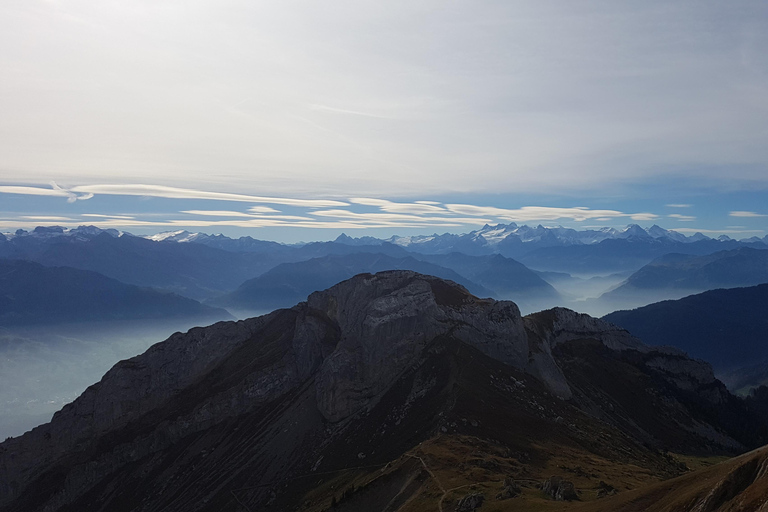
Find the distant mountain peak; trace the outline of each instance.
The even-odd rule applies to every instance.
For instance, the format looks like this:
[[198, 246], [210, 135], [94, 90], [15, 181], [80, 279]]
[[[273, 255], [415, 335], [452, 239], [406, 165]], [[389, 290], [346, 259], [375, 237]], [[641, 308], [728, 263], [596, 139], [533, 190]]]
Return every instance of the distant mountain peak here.
[[149, 235], [144, 238], [157, 242], [164, 241], [171, 241], [183, 243], [193, 241], [201, 235], [198, 233], [192, 233], [186, 230], [179, 230], [175, 231], [162, 232], [154, 235]]
[[54, 239], [62, 237], [70, 237], [93, 238], [102, 234], [106, 233], [113, 237], [118, 237], [128, 233], [112, 229], [104, 229], [91, 225], [81, 225], [75, 228], [67, 228], [60, 226], [37, 226], [31, 231], [20, 229], [16, 230], [13, 234], [9, 234], [4, 238], [27, 237], [32, 237], [38, 239]]

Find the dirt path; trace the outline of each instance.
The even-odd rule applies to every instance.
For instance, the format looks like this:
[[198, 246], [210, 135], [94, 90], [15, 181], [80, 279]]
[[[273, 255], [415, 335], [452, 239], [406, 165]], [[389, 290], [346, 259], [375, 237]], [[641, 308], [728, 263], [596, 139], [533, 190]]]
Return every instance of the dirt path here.
[[443, 493], [438, 503], [439, 512], [443, 512], [443, 508], [442, 503], [448, 492], [443, 486], [439, 479], [435, 474], [428, 466], [425, 462], [422, 457], [414, 455], [408, 454], [409, 457], [414, 458], [419, 460], [423, 467], [429, 474]]

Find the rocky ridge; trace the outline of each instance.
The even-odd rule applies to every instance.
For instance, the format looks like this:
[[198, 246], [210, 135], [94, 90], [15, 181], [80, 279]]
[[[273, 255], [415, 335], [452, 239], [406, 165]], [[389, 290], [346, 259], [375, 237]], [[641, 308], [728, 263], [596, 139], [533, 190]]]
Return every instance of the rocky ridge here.
[[[436, 386], [443, 373], [430, 374], [423, 368], [436, 367], [452, 347], [468, 347], [489, 365], [500, 364], [542, 381], [543, 389], [509, 376], [514, 385], [502, 384], [493, 376], [493, 388], [520, 395], [538, 416], [547, 391], [554, 397], [552, 417], [570, 414], [574, 431], [581, 417], [568, 403], [582, 407], [582, 384], [577, 394], [557, 352], [587, 338], [610, 354], [635, 353], [652, 362], [641, 369], [690, 394], [707, 387], [699, 400], [719, 400], [717, 384], [704, 363], [689, 360], [677, 351], [650, 348], [611, 324], [560, 308], [522, 318], [515, 303], [476, 298], [457, 284], [405, 270], [359, 275], [308, 297], [307, 302], [257, 318], [238, 322], [225, 322], [175, 335], [140, 355], [118, 364], [74, 402], [55, 415], [52, 422], [0, 445], [0, 510], [59, 510], [71, 503], [97, 502], [122, 487], [117, 476], [140, 465], [142, 478], [163, 470], [167, 481], [154, 476], [151, 482], [199, 481], [201, 462], [178, 467], [178, 461], [200, 456], [195, 443], [204, 443], [204, 457], [216, 451], [207, 461], [226, 460], [231, 473], [209, 491], [212, 496], [241, 479], [285, 479], [295, 470], [323, 467], [332, 457], [334, 443], [350, 443], [355, 429], [369, 428], [367, 417], [393, 405], [399, 413], [400, 443], [413, 443], [417, 431], [423, 437], [452, 425], [440, 419], [451, 407], [443, 402], [450, 385]], [[717, 426], [696, 421], [721, 437], [720, 449], [738, 449], [740, 442]], [[210, 505], [191, 497], [176, 500], [170, 510], [204, 510]], [[433, 413], [427, 422], [407, 432], [408, 415], [420, 414], [417, 401]], [[136, 510], [161, 510], [165, 505], [148, 490], [144, 504], [133, 504]], [[656, 432], [649, 430], [643, 442], [652, 440]]]

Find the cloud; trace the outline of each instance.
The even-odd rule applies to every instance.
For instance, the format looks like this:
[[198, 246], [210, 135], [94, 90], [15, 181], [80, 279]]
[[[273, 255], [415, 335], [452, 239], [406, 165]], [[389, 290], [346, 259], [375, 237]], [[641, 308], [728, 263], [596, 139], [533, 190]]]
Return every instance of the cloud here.
[[102, 214], [82, 214], [82, 217], [103, 218], [120, 219], [124, 219], [128, 220], [131, 219], [135, 219], [135, 217], [133, 216], [118, 215]]
[[203, 210], [186, 210], [181, 212], [182, 213], [199, 216], [221, 217], [240, 218], [245, 218], [265, 220], [287, 220], [308, 221], [313, 220], [309, 217], [285, 215], [272, 215], [250, 214], [241, 212], [231, 211]]
[[379, 207], [382, 211], [396, 213], [427, 214], [451, 214], [448, 210], [440, 206], [441, 203], [435, 202], [419, 201], [411, 203], [400, 203], [382, 199], [366, 198], [350, 198], [349, 202], [354, 204]]
[[478, 225], [482, 225], [491, 221], [488, 219], [469, 217], [431, 217], [400, 213], [365, 213], [355, 212], [348, 210], [334, 209], [332, 210], [320, 210], [311, 212], [312, 215], [335, 218], [352, 219], [362, 221], [388, 222], [395, 221], [402, 223], [416, 223], [427, 226], [434, 225], [445, 225], [449, 223], [453, 225], [471, 224]]
[[95, 185], [84, 185], [72, 187], [69, 191], [78, 193], [95, 194], [141, 196], [156, 197], [178, 199], [195, 199], [262, 203], [315, 208], [322, 207], [347, 206], [347, 203], [335, 200], [301, 199], [259, 196], [219, 192], [213, 192], [191, 189], [145, 184], [99, 184]]
[[251, 218], [255, 216], [246, 213], [234, 211], [208, 210], [185, 210], [180, 212], [185, 214], [205, 216], [218, 217], [244, 217]]
[[768, 215], [758, 213], [749, 211], [731, 211], [728, 216], [734, 217], [751, 218], [764, 217], [768, 217]]
[[51, 180], [50, 184], [54, 190], [60, 191], [67, 194], [67, 202], [72, 203], [78, 200], [86, 200], [90, 199], [94, 197], [93, 193], [89, 193], [87, 192], [80, 196], [79, 196], [71, 191], [66, 190], [61, 187], [55, 182]]
[[683, 221], [685, 222], [692, 221], [696, 220], [697, 217], [693, 216], [677, 214], [669, 214], [667, 217], [675, 219], [679, 221]]
[[[428, 2], [365, 2], [351, 9], [345, 3], [269, 2], [252, 9], [242, 2], [195, 3], [167, 2], [159, 10], [148, 0], [90, 8], [83, 2], [58, 2], [57, 9], [40, 2], [0, 3], [0, 33], [15, 35], [0, 55], [4, 94], [0, 95], [3, 167], [26, 179], [85, 183], [97, 176], [106, 183], [125, 178], [138, 183], [178, 183], [190, 189], [204, 189], [219, 174], [236, 193], [299, 198], [316, 189], [349, 196], [387, 194], [391, 197], [464, 192], [506, 193], [587, 190], [599, 194], [621, 186], [698, 178], [714, 189], [727, 182], [741, 188], [768, 183], [764, 84], [765, 12], [762, 2], [748, 2], [736, 9], [726, 2], [588, 2], [587, 8], [572, 2], [456, 2], [437, 10]], [[250, 50], [230, 60], [220, 57], [246, 48]], [[161, 30], [135, 31], [136, 26], [165, 27]], [[66, 19], [84, 20], [76, 29]]]
[[[421, 200], [398, 202], [382, 198], [352, 197], [344, 201], [320, 199], [299, 199], [204, 191], [195, 189], [142, 184], [96, 184], [76, 186], [68, 189], [56, 186], [50, 189], [41, 187], [0, 187], [0, 192], [7, 190], [13, 193], [67, 197], [80, 197], [98, 195], [121, 195], [190, 201], [190, 209], [177, 210], [175, 204], [171, 212], [109, 214], [105, 213], [83, 213], [79, 220], [72, 218], [71, 223], [85, 222], [93, 223], [95, 219], [105, 219], [97, 224], [123, 228], [140, 227], [215, 227], [224, 226], [248, 228], [261, 227], [340, 228], [345, 229], [382, 228], [395, 229], [464, 227], [468, 231], [482, 225], [507, 222], [534, 223], [570, 220], [577, 222], [589, 220], [603, 222], [620, 220], [653, 221], [659, 218], [658, 214], [647, 212], [626, 212], [610, 209], [593, 209], [584, 206], [568, 207], [527, 206], [511, 208]], [[286, 213], [265, 204], [249, 206], [245, 211], [234, 209], [200, 209], [195, 201], [206, 200], [278, 204], [286, 206]], [[669, 217], [686, 222], [696, 217], [673, 214]], [[20, 226], [31, 219], [18, 218]], [[159, 201], [154, 204], [162, 209], [163, 202]]]
[[658, 215], [651, 213], [638, 213], [634, 214], [629, 214], [629, 215], [632, 220], [639, 221], [652, 221], [658, 219], [659, 217]]
[[20, 218], [24, 219], [37, 221], [48, 222], [57, 222], [61, 221], [65, 222], [72, 221], [75, 220], [69, 217], [57, 216], [23, 216]]
[[650, 213], [639, 213], [629, 214], [614, 210], [594, 210], [584, 207], [559, 208], [554, 207], [527, 206], [516, 209], [510, 209], [462, 204], [446, 204], [446, 208], [453, 213], [468, 215], [488, 216], [512, 222], [524, 222], [567, 219], [580, 222], [590, 219], [611, 219], [627, 217], [640, 221], [657, 219], [657, 215]]
[[[257, 196], [251, 195], [204, 191], [200, 190], [145, 184], [101, 184], [76, 186], [66, 189], [51, 181], [51, 189], [29, 186], [0, 186], [0, 193], [66, 197], [68, 202], [91, 199], [98, 194], [108, 195], [137, 196], [179, 199], [194, 199], [228, 201], [277, 204], [299, 207], [318, 208], [341, 206], [348, 206], [347, 202], [319, 199], [303, 199]], [[278, 212], [272, 208], [262, 207], [261, 212]]]
[[79, 196], [71, 191], [65, 190], [60, 187], [55, 183], [51, 182], [52, 189], [47, 188], [24, 186], [0, 186], [0, 193], [24, 195], [47, 196], [62, 197], [66, 197], [68, 202], [72, 203], [78, 200], [86, 200], [92, 198], [93, 194], [86, 193], [86, 194]]
[[666, 204], [665, 206], [672, 208], [688, 208], [692, 206], [691, 204]]
[[252, 213], [258, 214], [265, 213], [279, 213], [280, 211], [270, 207], [262, 206], [255, 206], [249, 208], [248, 211]]
[[[270, 227], [348, 230], [387, 228], [393, 229], [402, 228], [426, 228], [433, 227], [434, 223], [426, 222], [402, 221], [395, 220], [358, 218], [347, 220], [318, 220], [312, 219], [302, 220], [287, 218], [281, 218], [256, 216], [249, 219], [235, 218], [223, 220], [191, 219], [173, 219], [156, 221], [133, 219], [112, 218], [91, 222], [94, 226], [102, 228], [141, 228], [147, 230], [157, 230], [199, 228], [211, 228], [232, 227], [248, 229]], [[0, 219], [0, 229], [33, 228], [39, 225], [39, 221], [20, 219]], [[65, 222], [61, 221], [56, 223], [64, 227], [76, 227], [82, 224], [75, 220]], [[465, 224], [447, 222], [439, 225], [443, 227], [460, 227]]]

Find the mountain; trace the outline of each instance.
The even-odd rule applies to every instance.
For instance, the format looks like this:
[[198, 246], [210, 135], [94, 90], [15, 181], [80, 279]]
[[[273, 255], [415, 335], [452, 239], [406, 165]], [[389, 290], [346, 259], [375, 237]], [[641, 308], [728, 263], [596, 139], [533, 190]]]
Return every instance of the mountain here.
[[0, 257], [29, 260], [51, 267], [64, 266], [93, 271], [128, 284], [158, 288], [198, 300], [219, 295], [234, 289], [245, 280], [260, 274], [279, 263], [272, 256], [250, 253], [236, 253], [192, 243], [158, 242], [125, 234], [119, 236], [96, 228], [72, 230], [65, 232], [39, 232], [37, 227], [34, 232], [17, 235], [0, 245]]
[[[755, 237], [739, 241], [728, 239], [712, 239], [700, 233], [688, 237], [680, 233], [654, 225], [647, 230], [633, 223], [622, 230], [607, 228], [595, 230], [577, 230], [560, 227], [530, 226], [511, 224], [487, 225], [478, 230], [462, 235], [451, 234], [402, 237], [394, 236], [386, 240], [412, 251], [425, 254], [445, 254], [457, 252], [473, 255], [499, 254], [519, 261], [532, 269], [586, 275], [604, 274], [636, 270], [658, 257], [671, 252], [699, 255], [741, 247], [768, 248], [768, 237], [761, 239]], [[349, 244], [358, 243], [358, 239], [345, 236], [336, 240]]]
[[487, 296], [494, 295], [491, 291], [463, 277], [450, 269], [409, 257], [396, 258], [383, 254], [366, 252], [341, 255], [331, 255], [299, 262], [281, 264], [260, 276], [245, 282], [233, 292], [209, 302], [236, 310], [255, 311], [289, 306], [306, 298], [310, 293], [327, 288], [338, 282], [342, 281], [361, 273], [373, 273], [385, 270], [411, 270], [450, 279], [467, 287], [478, 295]]
[[618, 494], [607, 499], [599, 500], [581, 509], [596, 512], [635, 512], [658, 511], [682, 512], [697, 511], [740, 511], [747, 512], [764, 510], [768, 499], [768, 474], [765, 470], [768, 466], [768, 446], [763, 448], [670, 480], [650, 485], [640, 489]]
[[601, 296], [600, 301], [613, 305], [614, 309], [635, 307], [664, 299], [676, 299], [690, 294], [712, 289], [750, 286], [768, 282], [768, 251], [743, 247], [734, 250], [722, 251], [702, 256], [695, 256], [680, 254], [669, 254], [656, 259], [633, 274], [621, 285]]
[[[385, 240], [368, 236], [353, 238], [343, 233], [334, 240], [333, 244], [351, 246], [378, 246], [389, 243], [405, 248], [409, 251], [424, 254], [446, 254], [457, 252], [475, 256], [497, 254], [516, 259], [539, 270], [560, 271], [577, 273], [612, 272], [635, 270], [658, 256], [671, 252], [699, 255], [746, 246], [757, 248], [768, 248], [768, 238], [753, 237], [738, 241], [725, 236], [714, 240], [700, 233], [690, 236], [654, 225], [647, 229], [632, 224], [621, 230], [610, 228], [579, 230], [561, 227], [530, 226], [511, 223], [484, 226], [478, 230], [463, 234], [446, 233], [441, 235], [393, 236]], [[286, 253], [297, 246], [287, 246], [245, 237], [233, 239], [220, 235], [175, 231], [148, 236], [153, 240], [197, 243], [237, 252], [257, 252], [282, 251]], [[310, 257], [318, 257], [326, 254], [315, 254]]]
[[226, 311], [209, 307], [191, 299], [172, 294], [125, 284], [97, 273], [65, 267], [48, 267], [29, 261], [0, 259], [0, 326], [39, 325], [93, 321], [100, 322], [135, 319], [162, 319], [178, 317], [198, 317], [209, 321], [232, 318]]
[[220, 234], [216, 235], [211, 235], [203, 233], [194, 233], [184, 230], [165, 232], [145, 237], [150, 240], [160, 242], [193, 243], [204, 245], [217, 249], [225, 250], [231, 252], [281, 253], [282, 254], [291, 252], [291, 247], [275, 242], [255, 239], [249, 236], [245, 236], [235, 239], [230, 238]]
[[719, 373], [752, 365], [757, 361], [768, 360], [768, 346], [765, 341], [768, 327], [768, 283], [751, 287], [713, 290], [679, 299], [660, 302], [632, 310], [617, 311], [602, 318], [622, 327], [650, 344], [675, 346], [693, 356], [710, 362]]
[[577, 275], [602, 275], [636, 270], [660, 256], [669, 253], [702, 255], [741, 247], [768, 248], [768, 240], [754, 237], [740, 241], [728, 239], [712, 239], [700, 234], [688, 237], [655, 225], [646, 230], [633, 224], [622, 230], [607, 228], [581, 231], [560, 227], [528, 226], [511, 223], [485, 227], [469, 233], [403, 237], [395, 236], [385, 240], [369, 237], [355, 238], [342, 234], [335, 241], [288, 245], [255, 239], [247, 236], [234, 239], [221, 235], [173, 231], [140, 238], [127, 233], [87, 226], [71, 229], [54, 226], [4, 234], [0, 242], [0, 257], [31, 260], [50, 266], [68, 266], [96, 271], [130, 284], [159, 287], [196, 299], [210, 298], [232, 290], [247, 279], [253, 278], [282, 263], [296, 262], [332, 254], [348, 254], [356, 252], [375, 252], [404, 257], [413, 253], [434, 255], [458, 252], [474, 256], [500, 255], [514, 259], [537, 271], [565, 272]]
[[304, 303], [254, 319], [221, 323], [176, 334], [137, 357], [121, 362], [45, 425], [0, 444], [0, 510], [220, 511], [259, 510], [474, 510], [486, 499], [494, 510], [564, 509], [553, 499], [574, 499], [597, 506], [614, 498], [685, 472], [685, 463], [668, 453], [736, 453], [766, 441], [766, 425], [714, 379], [709, 366], [672, 349], [649, 347], [614, 325], [561, 308], [521, 317], [513, 302], [476, 298], [454, 283], [405, 270], [357, 276], [311, 296]]
[[419, 255], [415, 257], [425, 261], [451, 269], [466, 278], [485, 287], [493, 292], [493, 296], [514, 301], [523, 309], [530, 311], [538, 310], [557, 305], [561, 298], [556, 289], [537, 274], [518, 261], [498, 255], [480, 256], [471, 256], [460, 253], [451, 253], [436, 255]]

